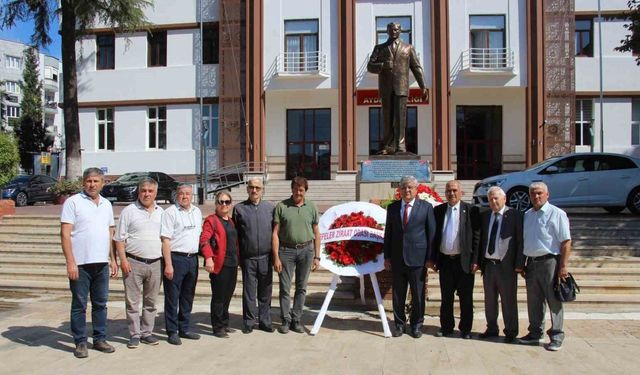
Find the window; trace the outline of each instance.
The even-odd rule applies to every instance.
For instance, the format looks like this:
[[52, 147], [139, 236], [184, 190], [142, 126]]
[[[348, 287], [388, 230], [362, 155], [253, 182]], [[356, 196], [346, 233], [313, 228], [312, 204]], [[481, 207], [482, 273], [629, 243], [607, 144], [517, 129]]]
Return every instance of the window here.
[[97, 62], [96, 70], [101, 70], [114, 69], [115, 65], [115, 35], [111, 34], [106, 34], [102, 35], [97, 35], [96, 38]]
[[626, 157], [611, 155], [599, 155], [594, 157], [596, 166], [596, 170], [601, 171], [611, 170], [630, 169], [636, 169], [637, 167], [634, 162]]
[[5, 84], [5, 89], [7, 93], [21, 94], [21, 88], [19, 82], [11, 81], [6, 81]]
[[219, 122], [218, 109], [218, 104], [208, 104], [203, 106], [202, 112], [203, 124], [206, 130], [204, 135], [205, 143], [207, 148], [218, 148], [218, 126]]
[[114, 150], [115, 148], [114, 119], [113, 121], [113, 108], [108, 108], [104, 109], [97, 109], [97, 127], [98, 135], [97, 133], [98, 143], [98, 150]]
[[296, 176], [303, 176], [309, 179], [318, 179], [323, 180], [331, 178], [331, 108], [319, 108], [317, 109], [287, 109], [287, 129], [286, 133], [287, 145], [286, 178], [290, 179]]
[[593, 57], [593, 19], [576, 19], [575, 24], [575, 40], [576, 56]]
[[219, 64], [219, 44], [218, 27], [217, 23], [210, 26], [205, 26], [204, 31], [203, 37], [202, 54], [203, 64]]
[[48, 79], [52, 80], [56, 82], [57, 82], [58, 78], [58, 70], [54, 68], [50, 67], [46, 66], [48, 67], [45, 67], [45, 78]]
[[506, 67], [507, 59], [505, 25], [505, 15], [472, 15], [470, 18], [470, 66], [476, 68], [502, 68]]
[[576, 104], [575, 136], [575, 146], [592, 146], [592, 123], [593, 103], [592, 99], [577, 99]]
[[632, 99], [632, 117], [631, 128], [632, 132], [631, 137], [631, 145], [640, 145], [640, 99]]
[[285, 23], [285, 43], [284, 70], [287, 72], [297, 72], [318, 71], [319, 54], [318, 47], [319, 42], [318, 37], [318, 20], [287, 20]]
[[166, 130], [166, 107], [162, 106], [163, 107], [148, 107], [148, 148], [153, 149], [167, 149], [166, 141], [167, 137]]
[[[369, 154], [374, 155], [383, 149], [384, 124], [383, 123], [381, 107], [369, 107]], [[407, 114], [405, 134], [405, 147], [408, 152], [417, 153], [417, 107], [407, 107]]]
[[401, 24], [401, 31], [400, 40], [411, 45], [412, 41], [412, 33], [411, 16], [385, 16], [383, 17], [376, 17], [376, 39], [378, 44], [384, 43], [388, 38], [387, 29], [387, 25], [392, 22]]
[[22, 67], [22, 58], [20, 57], [13, 56], [9, 55], [5, 55], [5, 65], [7, 68], [16, 69], [21, 69]]
[[45, 91], [45, 95], [44, 93], [45, 99], [45, 104], [53, 103], [57, 102], [55, 100], [55, 93], [51, 91]]
[[16, 118], [20, 117], [20, 107], [7, 105], [6, 107], [6, 111], [7, 117], [11, 117]]
[[167, 48], [167, 31], [161, 31], [157, 30], [152, 32], [149, 32], [147, 37], [148, 41], [148, 67], [162, 66], [166, 66]]

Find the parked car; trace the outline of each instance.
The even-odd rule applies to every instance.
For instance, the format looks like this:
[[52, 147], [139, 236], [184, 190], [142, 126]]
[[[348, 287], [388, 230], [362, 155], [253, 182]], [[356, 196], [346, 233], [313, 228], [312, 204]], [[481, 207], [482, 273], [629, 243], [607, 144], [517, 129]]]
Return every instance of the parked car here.
[[602, 207], [610, 213], [620, 213], [626, 206], [633, 214], [640, 214], [640, 159], [624, 155], [611, 153], [574, 153], [550, 158], [532, 166], [524, 171], [504, 174], [483, 179], [475, 187], [473, 195], [473, 202], [488, 207], [487, 192], [491, 186], [499, 186], [506, 192], [508, 205], [522, 211], [528, 209], [531, 205], [528, 192], [528, 187], [532, 182], [543, 181], [549, 188], [549, 201], [555, 205], [563, 207]]
[[144, 177], [149, 177], [158, 182], [158, 189], [157, 200], [164, 200], [175, 203], [176, 189], [179, 183], [167, 174], [160, 172], [133, 172], [127, 173], [121, 176], [114, 181], [105, 185], [101, 191], [101, 195], [110, 201], [115, 202], [131, 202], [136, 200], [138, 195], [138, 184]]
[[2, 191], [1, 193], [2, 199], [12, 199], [18, 207], [35, 204], [35, 202], [53, 202], [55, 198], [54, 194], [48, 191], [48, 188], [56, 184], [56, 179], [46, 175], [22, 175], [15, 178], [2, 187]]

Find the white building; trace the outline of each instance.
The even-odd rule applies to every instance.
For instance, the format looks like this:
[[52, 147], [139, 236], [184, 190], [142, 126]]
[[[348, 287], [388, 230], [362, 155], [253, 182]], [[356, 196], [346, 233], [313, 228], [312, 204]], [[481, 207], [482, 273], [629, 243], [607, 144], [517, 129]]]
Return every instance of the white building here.
[[[24, 66], [24, 52], [29, 46], [23, 43], [0, 39], [0, 81], [4, 82], [5, 97], [0, 99], [6, 107], [6, 117], [1, 125], [3, 128], [10, 129], [9, 122], [20, 117], [20, 103], [22, 99], [21, 85]], [[61, 110], [58, 106], [59, 96], [59, 77], [61, 70], [61, 62], [56, 58], [39, 52], [38, 61], [39, 76], [42, 83], [43, 124], [51, 134], [58, 134], [62, 131], [61, 120]]]
[[[173, 174], [191, 175], [199, 173], [199, 100], [203, 98], [208, 126], [207, 166], [209, 170], [239, 161], [266, 163], [270, 178], [282, 179], [301, 174], [311, 179], [335, 179], [340, 173], [358, 170], [358, 163], [378, 151], [382, 135], [376, 76], [365, 71], [373, 46], [386, 40], [386, 23], [400, 22], [404, 30], [402, 37], [416, 48], [430, 93], [427, 103], [410, 97], [407, 126], [407, 148], [432, 164], [433, 170], [453, 170], [460, 179], [477, 179], [506, 171], [519, 170], [552, 154], [599, 149], [599, 56], [597, 0], [551, 0], [543, 2], [528, 0], [226, 0], [180, 1], [158, 0], [148, 15], [155, 33], [138, 32], [128, 37], [99, 28], [77, 45], [82, 56], [79, 71], [83, 165], [105, 167], [111, 175], [136, 170], [158, 170]], [[639, 112], [640, 78], [633, 54], [613, 50], [626, 33], [620, 16], [626, 9], [626, 0], [603, 0], [602, 40], [603, 44], [604, 150], [638, 155], [640, 132]], [[220, 53], [200, 70], [200, 20], [212, 30], [207, 44]], [[228, 12], [242, 3], [241, 27], [229, 21]], [[245, 38], [235, 46], [227, 41], [240, 35]], [[593, 126], [594, 137], [586, 135]]]

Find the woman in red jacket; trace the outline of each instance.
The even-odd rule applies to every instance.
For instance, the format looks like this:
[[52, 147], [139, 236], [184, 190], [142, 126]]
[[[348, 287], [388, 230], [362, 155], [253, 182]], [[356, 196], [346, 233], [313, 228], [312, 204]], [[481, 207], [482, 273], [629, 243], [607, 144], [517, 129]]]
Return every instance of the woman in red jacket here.
[[232, 198], [228, 191], [217, 192], [215, 199], [215, 213], [207, 217], [203, 224], [203, 228], [200, 238], [200, 250], [205, 259], [205, 270], [209, 272], [212, 295], [210, 308], [211, 322], [214, 336], [221, 338], [228, 338], [233, 329], [229, 328], [229, 306], [236, 285], [239, 251], [237, 232], [231, 214], [231, 208]]

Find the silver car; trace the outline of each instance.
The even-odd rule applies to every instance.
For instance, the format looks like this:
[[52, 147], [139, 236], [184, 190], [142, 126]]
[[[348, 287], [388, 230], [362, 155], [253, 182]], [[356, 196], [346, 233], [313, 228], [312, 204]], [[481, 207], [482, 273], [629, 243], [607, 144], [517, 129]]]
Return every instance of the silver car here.
[[523, 171], [499, 175], [484, 179], [476, 184], [473, 195], [473, 202], [488, 207], [487, 192], [491, 186], [499, 186], [507, 193], [507, 205], [522, 211], [528, 209], [531, 205], [528, 192], [528, 187], [532, 182], [541, 181], [546, 183], [549, 188], [549, 201], [555, 205], [563, 207], [602, 207], [610, 213], [620, 213], [626, 206], [633, 214], [640, 214], [640, 159], [624, 155], [609, 153], [574, 153], [547, 159]]

